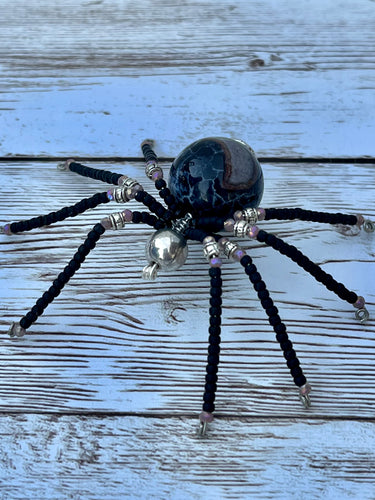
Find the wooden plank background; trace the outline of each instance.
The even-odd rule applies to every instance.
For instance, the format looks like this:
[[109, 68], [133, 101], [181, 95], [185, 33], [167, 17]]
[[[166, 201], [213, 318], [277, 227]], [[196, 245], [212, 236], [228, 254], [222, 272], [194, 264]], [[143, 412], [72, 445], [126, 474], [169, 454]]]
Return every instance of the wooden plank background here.
[[[267, 222], [263, 227], [292, 243], [350, 288], [365, 296], [372, 319], [362, 326], [354, 318], [354, 309], [327, 291], [286, 258], [255, 242], [247, 245], [278, 306], [313, 389], [311, 410], [303, 410], [269, 325], [246, 278], [236, 265], [225, 261], [222, 359], [217, 400], [217, 417], [204, 440], [195, 435], [201, 403], [206, 355], [208, 286], [207, 267], [199, 244], [191, 244], [186, 266], [149, 284], [141, 279], [148, 228], [130, 224], [122, 231], [105, 235], [75, 277], [24, 339], [10, 340], [6, 334], [9, 324], [23, 315], [65, 265], [94, 223], [118, 208], [107, 205], [51, 227], [10, 237], [0, 235], [1, 316], [0, 361], [0, 435], [0, 498], [112, 499], [123, 498], [278, 498], [297, 499], [375, 498], [374, 366], [374, 234], [343, 235], [331, 227], [299, 222]], [[101, 183], [56, 170], [57, 157], [97, 157], [89, 165], [105, 168], [105, 157], [122, 157], [109, 168], [138, 178], [149, 191], [152, 187], [144, 177], [139, 145], [145, 137], [154, 137], [159, 155], [172, 158], [189, 142], [208, 135], [236, 136], [249, 142], [260, 156], [279, 160], [263, 162], [266, 185], [263, 206], [301, 206], [308, 209], [362, 213], [375, 220], [374, 196], [375, 170], [370, 158], [374, 156], [374, 2], [349, 0], [311, 2], [307, 0], [225, 1], [68, 1], [59, 3], [17, 0], [11, 3], [1, 0], [2, 17], [0, 21], [0, 224], [46, 213], [106, 189]], [[298, 163], [280, 159], [300, 158]]]

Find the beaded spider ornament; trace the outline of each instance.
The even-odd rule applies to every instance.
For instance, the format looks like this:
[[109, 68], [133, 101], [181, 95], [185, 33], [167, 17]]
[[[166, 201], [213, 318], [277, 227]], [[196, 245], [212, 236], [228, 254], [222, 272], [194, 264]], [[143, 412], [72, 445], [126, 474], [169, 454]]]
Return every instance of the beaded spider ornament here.
[[194, 240], [203, 243], [203, 252], [209, 263], [210, 288], [209, 329], [209, 341], [202, 411], [200, 415], [200, 433], [204, 435], [208, 423], [213, 420], [214, 404], [217, 387], [221, 328], [222, 282], [221, 275], [222, 255], [241, 264], [249, 278], [274, 331], [295, 384], [299, 389], [299, 396], [306, 409], [310, 406], [310, 386], [301, 368], [295, 351], [268, 290], [251, 257], [235, 242], [218, 233], [223, 232], [231, 233], [237, 238], [249, 238], [266, 244], [292, 260], [339, 297], [355, 307], [356, 317], [362, 324], [369, 318], [364, 299], [334, 279], [295, 247], [272, 234], [258, 228], [257, 221], [297, 219], [344, 226], [374, 232], [374, 223], [360, 215], [352, 215], [325, 213], [295, 208], [258, 208], [263, 192], [263, 176], [261, 167], [252, 149], [242, 141], [225, 138], [207, 138], [196, 141], [181, 152], [171, 166], [168, 187], [153, 148], [153, 141], [146, 140], [142, 144], [146, 175], [153, 181], [166, 207], [145, 191], [138, 181], [127, 176], [85, 166], [71, 160], [59, 165], [58, 169], [69, 171], [114, 185], [112, 189], [82, 200], [76, 204], [46, 215], [4, 225], [1, 232], [10, 235], [48, 225], [77, 215], [91, 208], [110, 202], [125, 203], [134, 199], [147, 207], [149, 211], [132, 211], [128, 209], [111, 214], [94, 226], [69, 263], [20, 321], [11, 325], [9, 332], [11, 337], [21, 337], [59, 294], [79, 268], [105, 231], [122, 229], [127, 223], [142, 223], [152, 226], [156, 230], [146, 244], [146, 256], [149, 262], [143, 270], [143, 279], [155, 280], [158, 272], [178, 269], [185, 263], [188, 251], [187, 240]]

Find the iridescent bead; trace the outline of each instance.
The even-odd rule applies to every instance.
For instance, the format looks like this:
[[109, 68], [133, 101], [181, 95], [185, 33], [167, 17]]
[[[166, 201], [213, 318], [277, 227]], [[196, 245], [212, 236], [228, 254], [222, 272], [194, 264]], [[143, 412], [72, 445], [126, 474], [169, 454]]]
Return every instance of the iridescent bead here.
[[212, 236], [206, 236], [203, 240], [202, 244], [206, 245], [210, 243], [215, 243], [216, 241], [214, 237]]
[[8, 223], [4, 225], [2, 229], [2, 232], [7, 235], [11, 235], [12, 233], [10, 229], [10, 224]]
[[258, 215], [258, 221], [262, 221], [265, 220], [266, 212], [264, 208], [259, 208], [257, 209]]
[[199, 418], [200, 422], [205, 423], [210, 423], [212, 422], [214, 418], [212, 413], [208, 412], [202, 411], [199, 416]]
[[259, 228], [256, 226], [252, 226], [248, 229], [247, 234], [247, 236], [252, 239], [256, 238], [259, 232]]
[[224, 223], [224, 230], [227, 232], [233, 232], [235, 223], [234, 219], [227, 219]]
[[123, 215], [126, 222], [132, 222], [133, 218], [133, 212], [131, 210], [127, 209], [126, 208], [123, 212]]
[[100, 222], [100, 223], [106, 230], [111, 229], [112, 229], [112, 225], [111, 221], [109, 217], [104, 217]]
[[363, 308], [365, 304], [365, 300], [364, 297], [360, 296], [358, 296], [357, 301], [352, 305], [356, 308], [361, 309]]
[[240, 210], [239, 210], [234, 213], [234, 220], [236, 221], [243, 220], [243, 212]]
[[108, 200], [113, 201], [114, 197], [113, 193], [113, 189], [111, 189], [107, 191], [107, 196]]
[[151, 177], [151, 179], [155, 182], [160, 179], [163, 179], [163, 172], [162, 170], [158, 170], [154, 172], [153, 173]]
[[240, 248], [236, 250], [235, 250], [231, 256], [234, 261], [239, 262], [241, 261], [242, 257], [244, 257], [246, 255], [246, 251]]
[[209, 260], [211, 268], [212, 267], [221, 267], [222, 265], [222, 260], [218, 257], [214, 257]]
[[218, 243], [219, 249], [223, 252], [226, 245], [230, 240], [226, 237], [223, 237], [219, 239], [217, 243]]
[[364, 224], [365, 220], [363, 216], [364, 215], [358, 214], [356, 215], [357, 219], [357, 224], [358, 226], [362, 226]]
[[128, 177], [129, 176], [123, 175], [118, 179], [117, 185], [118, 184], [120, 186], [125, 182]]

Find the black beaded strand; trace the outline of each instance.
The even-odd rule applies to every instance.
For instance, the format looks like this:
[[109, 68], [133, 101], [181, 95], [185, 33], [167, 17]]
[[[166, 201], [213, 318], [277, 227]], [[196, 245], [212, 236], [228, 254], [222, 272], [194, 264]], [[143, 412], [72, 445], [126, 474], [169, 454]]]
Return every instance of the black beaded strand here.
[[88, 177], [95, 180], [99, 180], [106, 183], [111, 184], [118, 185], [118, 180], [124, 175], [115, 173], [105, 170], [97, 169], [83, 165], [74, 161], [68, 161], [68, 169], [73, 172], [85, 177]]
[[304, 221], [309, 221], [313, 222], [334, 224], [355, 225], [359, 222], [357, 216], [338, 213], [327, 213], [316, 211], [306, 210], [299, 208], [265, 208], [265, 220], [270, 220], [274, 219], [279, 220], [291, 220], [298, 219]]
[[217, 377], [219, 361], [221, 334], [222, 288], [221, 269], [218, 267], [210, 267], [209, 271], [210, 281], [210, 307], [209, 312], [210, 316], [209, 321], [209, 342], [205, 381], [205, 391], [203, 397], [204, 402], [202, 408], [202, 412], [200, 415], [201, 428], [200, 430], [201, 434], [205, 434], [206, 425], [213, 420], [213, 414], [215, 407], [214, 403], [216, 395], [218, 377]]
[[266, 243], [266, 244], [292, 260], [315, 278], [319, 282], [323, 284], [329, 290], [335, 293], [338, 297], [353, 305], [360, 299], [356, 293], [347, 289], [342, 283], [338, 282], [329, 274], [324, 271], [321, 267], [314, 263], [306, 256], [294, 246], [287, 243], [280, 238], [261, 229], [257, 235], [257, 241]]
[[258, 295], [260, 302], [268, 317], [269, 322], [273, 329], [282, 350], [295, 385], [301, 388], [306, 385], [307, 381], [300, 366], [300, 364], [295, 351], [286, 331], [286, 326], [282, 322], [278, 312], [278, 310], [270, 296], [265, 283], [249, 255], [246, 255], [241, 258], [240, 262], [249, 278], [249, 279]]
[[28, 220], [23, 220], [18, 222], [14, 222], [4, 227], [5, 232], [12, 234], [31, 230], [45, 226], [48, 226], [54, 223], [62, 221], [70, 217], [74, 217], [82, 213], [91, 208], [95, 208], [97, 205], [108, 203], [109, 201], [106, 191], [101, 193], [98, 193], [88, 198], [83, 199], [75, 204], [74, 205], [65, 207], [57, 211], [44, 215], [32, 218]]
[[49, 288], [36, 302], [36, 303], [26, 315], [22, 317], [19, 323], [13, 323], [9, 331], [10, 336], [23, 336], [28, 328], [41, 316], [48, 305], [52, 303], [54, 299], [59, 295], [64, 287], [69, 281], [85, 260], [90, 251], [95, 248], [96, 244], [105, 230], [102, 224], [98, 223], [93, 228], [88, 234], [86, 239], [76, 252], [73, 257], [64, 269], [53, 282], [53, 283]]

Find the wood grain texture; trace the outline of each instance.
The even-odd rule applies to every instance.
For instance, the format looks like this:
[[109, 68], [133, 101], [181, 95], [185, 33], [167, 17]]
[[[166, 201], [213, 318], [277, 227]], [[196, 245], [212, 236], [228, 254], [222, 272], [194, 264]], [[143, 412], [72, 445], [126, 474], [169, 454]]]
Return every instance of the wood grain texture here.
[[321, 500], [354, 499], [373, 500], [375, 492], [375, 432], [374, 422], [328, 422], [317, 420], [298, 421], [292, 420], [216, 420], [211, 433], [201, 440], [195, 433], [195, 421], [181, 418], [162, 419], [129, 417], [82, 417], [22, 415], [1, 417], [0, 422], [2, 449], [0, 455], [0, 497], [18, 500], [27, 498], [50, 499], [144, 499], [189, 500], [205, 498], [210, 500], [252, 498], [262, 500]]
[[[151, 229], [131, 224], [122, 231], [106, 234], [71, 282], [24, 339], [12, 341], [5, 334], [10, 322], [19, 319], [46, 289], [72, 256], [92, 226], [106, 214], [118, 210], [118, 206], [105, 205], [74, 219], [44, 229], [9, 237], [2, 234], [0, 242], [2, 295], [1, 340], [1, 410], [6, 411], [89, 411], [163, 414], [172, 412], [185, 415], [200, 411], [206, 354], [209, 290], [207, 268], [200, 245], [191, 243], [189, 259], [183, 269], [171, 274], [162, 273], [156, 283], [143, 282], [140, 275], [145, 262], [144, 246]], [[302, 408], [273, 334], [246, 277], [236, 265], [225, 261], [224, 280], [223, 340], [217, 410], [222, 415], [273, 415], [374, 417], [374, 320], [360, 326], [354, 318], [354, 309], [320, 285], [288, 259], [257, 243], [247, 243], [248, 247], [279, 308], [314, 391], [312, 410], [306, 413]], [[365, 165], [264, 165], [266, 184], [264, 206], [293, 206], [351, 213], [362, 212], [374, 219], [373, 202], [374, 169]], [[282, 223], [269, 221], [262, 226], [294, 244], [350, 288], [365, 296], [372, 316], [374, 305], [374, 237], [362, 232], [354, 237], [343, 236], [329, 226], [298, 222]], [[106, 185], [57, 170], [50, 164], [9, 165], [2, 168], [1, 218], [4, 222], [46, 213], [104, 189]], [[117, 171], [144, 179], [142, 164], [117, 166]], [[145, 188], [151, 191], [152, 186], [144, 181]]]
[[11, 2], [1, 0], [0, 39], [0, 155], [34, 154], [39, 155], [139, 155], [138, 144], [146, 137], [156, 138], [161, 155], [174, 156], [191, 141], [206, 136], [217, 135], [238, 137], [250, 142], [258, 154], [310, 156], [350, 156], [375, 155], [372, 105], [375, 101], [374, 68], [375, 61], [374, 38], [375, 7], [373, 2], [366, 0], [314, 1], [302, 0], [228, 1], [201, 1], [167, 2], [107, 0], [95, 2], [70, 0], [60, 3], [18, 0]]

